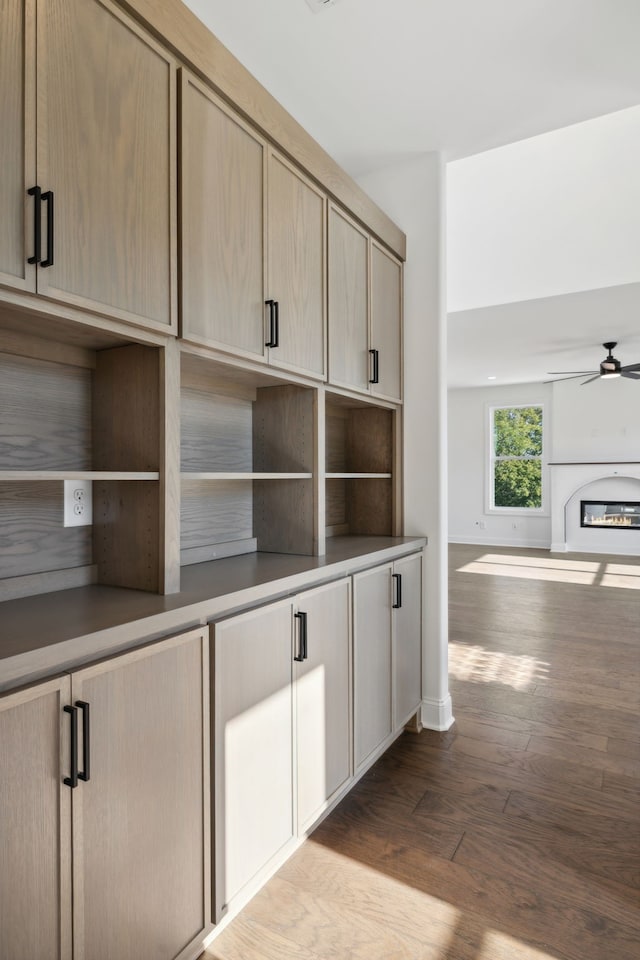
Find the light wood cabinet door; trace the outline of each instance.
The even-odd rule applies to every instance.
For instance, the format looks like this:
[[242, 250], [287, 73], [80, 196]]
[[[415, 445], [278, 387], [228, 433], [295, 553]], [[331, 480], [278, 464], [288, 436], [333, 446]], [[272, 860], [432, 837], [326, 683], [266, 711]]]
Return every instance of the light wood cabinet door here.
[[348, 780], [350, 773], [350, 685], [351, 594], [349, 580], [344, 580], [299, 595], [296, 601], [296, 618], [295, 655], [305, 659], [295, 661], [296, 753], [298, 830], [301, 834], [310, 826], [339, 788]]
[[22, 290], [35, 291], [35, 265], [27, 263], [33, 251], [34, 198], [27, 196], [27, 189], [35, 185], [35, 0], [2, 0], [0, 9], [0, 283]]
[[329, 379], [332, 384], [353, 388], [366, 393], [369, 389], [370, 356], [368, 352], [369, 328], [369, 236], [349, 218], [334, 206], [330, 204], [328, 220], [328, 321], [329, 343]]
[[186, 339], [255, 359], [266, 355], [264, 288], [264, 142], [210, 92], [182, 70], [181, 83], [181, 189], [182, 336]]
[[219, 919], [233, 900], [278, 853], [293, 836], [292, 679], [291, 601], [284, 601], [217, 623], [214, 629], [214, 720], [215, 794], [215, 919]]
[[419, 707], [421, 699], [422, 627], [422, 555], [416, 554], [394, 562], [393, 574], [396, 579], [394, 590], [394, 605], [400, 601], [400, 606], [393, 610], [395, 685], [394, 729], [397, 729], [406, 723]]
[[353, 576], [354, 603], [354, 762], [356, 771], [392, 732], [392, 677], [391, 564], [386, 564]]
[[[185, 955], [210, 927], [209, 831], [208, 638], [203, 629], [132, 652], [72, 674], [73, 700], [90, 704], [90, 779], [73, 792], [74, 960], [138, 960], [142, 957], [166, 960]], [[79, 768], [86, 768], [85, 744], [81, 743]]]
[[268, 207], [267, 218], [268, 256], [267, 299], [277, 300], [279, 317], [278, 346], [269, 349], [269, 361], [277, 366], [308, 374], [321, 379], [325, 377], [325, 196], [303, 176], [274, 151], [268, 150]]
[[38, 268], [38, 292], [47, 297], [155, 329], [175, 329], [176, 304], [175, 160], [175, 66], [168, 54], [107, 0], [44, 0], [38, 3], [37, 40], [37, 123], [38, 179], [43, 191], [53, 191], [54, 211], [43, 205], [43, 222], [55, 212], [54, 251], [49, 250], [45, 235], [43, 244], [47, 259], [53, 255], [53, 266]]
[[0, 699], [0, 956], [12, 960], [71, 960], [71, 840], [70, 831], [71, 789], [62, 782], [69, 771], [69, 734], [67, 726], [60, 726], [65, 718], [62, 707], [69, 704], [69, 679], [64, 677]]
[[371, 386], [371, 392], [378, 396], [394, 400], [402, 400], [402, 264], [372, 240], [371, 251], [371, 349], [378, 351], [378, 383]]

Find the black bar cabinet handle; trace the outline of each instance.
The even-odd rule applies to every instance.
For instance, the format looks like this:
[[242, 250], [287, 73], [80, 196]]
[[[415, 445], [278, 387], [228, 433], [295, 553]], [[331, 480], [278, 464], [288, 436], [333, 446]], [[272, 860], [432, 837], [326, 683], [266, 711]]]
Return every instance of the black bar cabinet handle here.
[[27, 262], [31, 264], [37, 264], [41, 262], [41, 208], [42, 192], [40, 186], [36, 185], [28, 189], [28, 195], [34, 197], [34, 255], [28, 258]]
[[90, 780], [90, 705], [87, 701], [77, 700], [76, 707], [82, 710], [83, 747], [83, 770], [78, 772], [78, 779], [87, 782]]
[[373, 370], [372, 377], [369, 381], [370, 383], [375, 384], [379, 383], [379, 351], [376, 349], [370, 349], [369, 352], [373, 358]]
[[274, 311], [274, 333], [272, 347], [279, 347], [279, 302], [276, 300], [273, 305]]
[[392, 574], [392, 577], [395, 582], [395, 601], [393, 604], [393, 609], [398, 609], [402, 607], [402, 574]]
[[265, 305], [269, 307], [269, 340], [265, 342], [265, 346], [270, 347], [275, 346], [274, 337], [274, 305], [275, 301], [272, 299], [265, 300]]
[[307, 615], [307, 613], [302, 611], [294, 613], [294, 616], [298, 619], [300, 624], [299, 635], [299, 644], [298, 653], [294, 658], [295, 661], [302, 662], [307, 659], [308, 655]]
[[54, 196], [53, 191], [49, 190], [42, 194], [42, 201], [47, 203], [47, 258], [40, 263], [41, 267], [51, 267], [54, 263]]
[[64, 705], [63, 711], [70, 714], [70, 747], [71, 765], [70, 776], [64, 778], [64, 784], [73, 789], [78, 786], [78, 729], [77, 708], [73, 706]]

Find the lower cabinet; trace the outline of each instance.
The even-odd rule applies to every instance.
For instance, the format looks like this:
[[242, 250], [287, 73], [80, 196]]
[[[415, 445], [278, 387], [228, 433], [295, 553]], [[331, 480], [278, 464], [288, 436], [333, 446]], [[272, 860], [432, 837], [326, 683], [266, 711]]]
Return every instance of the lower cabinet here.
[[349, 778], [351, 773], [351, 617], [350, 613], [351, 589], [349, 580], [342, 581], [307, 592], [298, 597], [294, 617], [298, 619], [297, 641], [303, 640], [303, 649], [298, 645], [295, 662], [295, 723], [298, 833], [304, 833]]
[[356, 772], [392, 732], [392, 640], [391, 585], [392, 564], [388, 563], [353, 576], [354, 600], [353, 604], [354, 632], [354, 761]]
[[[210, 631], [196, 629], [0, 697], [0, 957], [15, 960], [191, 960], [214, 923], [243, 904], [334, 801], [341, 795], [420, 706], [422, 554], [414, 554], [215, 623]], [[216, 881], [211, 885], [210, 856], [213, 849]]]
[[422, 554], [415, 554], [357, 574], [353, 577], [354, 591], [353, 613], [354, 619], [354, 759], [356, 774], [392, 733], [402, 727], [417, 710], [421, 700], [422, 592]]
[[208, 682], [208, 648], [206, 632], [200, 629], [120, 656], [0, 700], [0, 809], [0, 861], [3, 865], [0, 892], [0, 956], [19, 960], [68, 960], [138, 960], [145, 955], [160, 960], [191, 956], [210, 927]]
[[422, 693], [422, 583], [423, 574], [422, 554], [414, 554], [395, 561], [393, 565], [393, 595], [392, 599], [394, 654], [394, 690], [395, 694], [394, 713], [394, 730], [405, 725], [420, 705]]
[[247, 898], [283, 854], [283, 848], [310, 825], [350, 775], [350, 582], [343, 580], [220, 622], [213, 627], [214, 754], [215, 760], [215, 920], [219, 920], [230, 907]]
[[69, 742], [61, 737], [62, 707], [70, 701], [70, 679], [64, 677], [0, 698], [0, 957], [18, 960], [72, 960], [71, 928], [72, 914], [71, 891], [71, 791], [63, 783], [61, 772], [69, 768]]

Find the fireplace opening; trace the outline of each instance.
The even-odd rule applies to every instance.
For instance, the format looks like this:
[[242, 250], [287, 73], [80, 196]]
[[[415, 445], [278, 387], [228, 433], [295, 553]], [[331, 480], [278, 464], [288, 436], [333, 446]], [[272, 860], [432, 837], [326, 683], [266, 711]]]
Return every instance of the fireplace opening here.
[[600, 501], [580, 500], [580, 527], [621, 530], [640, 529], [640, 501]]

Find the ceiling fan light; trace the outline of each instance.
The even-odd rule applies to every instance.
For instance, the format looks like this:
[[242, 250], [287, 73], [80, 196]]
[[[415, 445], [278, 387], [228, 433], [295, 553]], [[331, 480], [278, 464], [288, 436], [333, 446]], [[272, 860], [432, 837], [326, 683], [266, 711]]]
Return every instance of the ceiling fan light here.
[[610, 355], [610, 356], [601, 362], [600, 367], [600, 374], [601, 378], [610, 378], [619, 377], [621, 373], [621, 365], [620, 361]]

